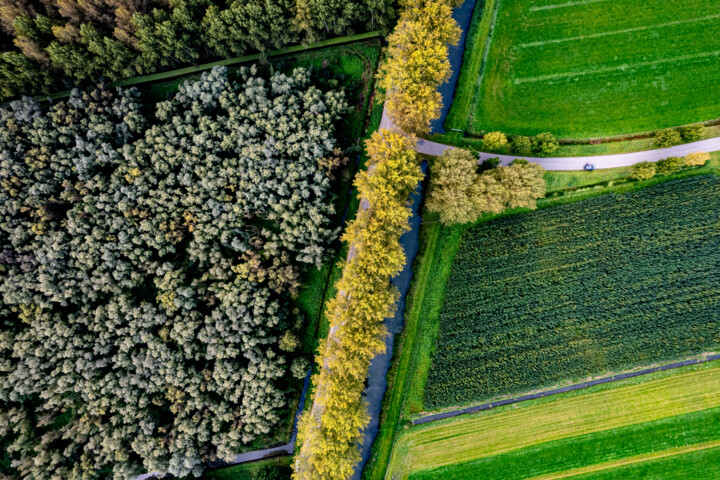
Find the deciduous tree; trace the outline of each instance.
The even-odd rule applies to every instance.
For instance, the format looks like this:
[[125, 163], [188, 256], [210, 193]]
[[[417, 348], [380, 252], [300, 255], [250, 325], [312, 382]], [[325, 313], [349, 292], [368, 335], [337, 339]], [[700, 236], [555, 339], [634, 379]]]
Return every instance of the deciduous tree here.
[[408, 0], [403, 3], [404, 8], [395, 30], [388, 38], [389, 46], [379, 77], [380, 85], [386, 92], [386, 106], [389, 116], [401, 130], [411, 134], [423, 134], [429, 132], [430, 122], [439, 116], [442, 100], [437, 88], [450, 77], [450, 66], [448, 58], [448, 45], [457, 43], [460, 33], [460, 29], [452, 17], [452, 9], [448, 0], [422, 0], [413, 3]]

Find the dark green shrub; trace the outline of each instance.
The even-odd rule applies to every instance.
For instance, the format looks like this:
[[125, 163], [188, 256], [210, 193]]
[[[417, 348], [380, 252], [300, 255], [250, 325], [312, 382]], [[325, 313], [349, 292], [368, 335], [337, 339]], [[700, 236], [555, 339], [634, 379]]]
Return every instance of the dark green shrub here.
[[697, 141], [704, 137], [706, 131], [706, 127], [701, 123], [696, 123], [694, 124], [678, 127], [678, 131], [684, 142], [692, 142]]
[[530, 156], [532, 153], [532, 143], [530, 138], [525, 136], [515, 136], [512, 141], [511, 147], [512, 151], [515, 155], [524, 156]]
[[677, 129], [669, 129], [658, 132], [655, 136], [655, 142], [657, 147], [662, 148], [667, 148], [681, 143], [682, 139], [680, 134]]
[[292, 473], [292, 468], [287, 465], [268, 465], [259, 470], [255, 477], [255, 480], [290, 480]]
[[532, 149], [533, 153], [541, 155], [548, 155], [554, 152], [558, 148], [559, 144], [557, 140], [553, 134], [549, 132], [544, 132], [535, 136], [532, 140]]
[[662, 176], [669, 175], [676, 172], [681, 170], [686, 166], [684, 158], [678, 157], [668, 157], [668, 158], [661, 160], [656, 163], [656, 174]]

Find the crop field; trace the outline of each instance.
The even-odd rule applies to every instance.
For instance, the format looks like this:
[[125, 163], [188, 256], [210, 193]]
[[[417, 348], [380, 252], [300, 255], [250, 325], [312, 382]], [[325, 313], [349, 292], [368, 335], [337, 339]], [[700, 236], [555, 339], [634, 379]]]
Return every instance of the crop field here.
[[425, 388], [425, 407], [432, 409], [464, 404], [528, 391], [597, 375], [690, 356], [720, 348], [720, 178], [713, 176], [694, 176], [619, 195], [606, 195], [525, 214], [501, 218], [466, 229], [450, 275], [439, 319], [439, 332]]
[[506, 407], [411, 428], [402, 434], [394, 448], [389, 469], [385, 478], [423, 480], [442, 478], [446, 480], [468, 480], [478, 478], [517, 480], [524, 479], [590, 478], [595, 479], [625, 478], [692, 479], [718, 478], [720, 471], [720, 362], [712, 362], [702, 366], [661, 373]]
[[[562, 137], [584, 138], [646, 131], [717, 118], [720, 114], [720, 68], [720, 3], [715, 0], [690, 0], [681, 2], [666, 0], [498, 0], [500, 4], [481, 81], [477, 75], [462, 75], [456, 98], [467, 98], [467, 90], [474, 91], [473, 102], [460, 102], [467, 115], [466, 129], [474, 132], [498, 130], [514, 134], [534, 134], [548, 130]], [[487, 35], [471, 35], [473, 42], [486, 42]], [[475, 55], [485, 55], [485, 48], [472, 49]], [[476, 28], [485, 27], [486, 21]]]

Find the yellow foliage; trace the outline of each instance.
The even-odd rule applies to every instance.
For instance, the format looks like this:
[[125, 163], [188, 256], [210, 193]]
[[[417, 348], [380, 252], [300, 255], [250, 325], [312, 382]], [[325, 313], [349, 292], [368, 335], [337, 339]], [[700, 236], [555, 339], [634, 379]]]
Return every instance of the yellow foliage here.
[[412, 2], [403, 2], [405, 8], [393, 33], [388, 38], [388, 53], [379, 77], [380, 85], [386, 92], [386, 104], [389, 116], [400, 129], [410, 134], [421, 134], [429, 132], [429, 123], [439, 116], [442, 100], [437, 88], [450, 77], [450, 66], [448, 58], [448, 44], [457, 44], [461, 31], [452, 17], [452, 6], [447, 0], [419, 0]]
[[411, 210], [408, 205], [409, 197], [423, 177], [416, 158], [413, 139], [386, 131], [374, 133], [366, 145], [370, 160], [368, 170], [357, 175], [355, 183], [363, 205], [356, 217], [348, 226], [343, 238], [350, 244], [350, 252], [343, 268], [343, 274], [336, 286], [338, 293], [328, 304], [327, 310], [330, 321], [330, 335], [320, 343], [318, 359], [319, 371], [312, 379], [316, 387], [312, 408], [307, 409], [299, 424], [298, 435], [301, 447], [294, 464], [294, 480], [338, 480], [348, 478], [359, 460], [358, 445], [362, 439], [361, 432], [369, 420], [362, 397], [369, 366], [373, 357], [384, 350], [385, 329], [382, 321], [393, 314], [398, 294], [389, 281], [405, 266], [405, 256], [398, 240], [407, 229]]
[[124, 175], [125, 180], [129, 183], [133, 183], [135, 178], [136, 178], [141, 175], [141, 171], [138, 167], [134, 167], [130, 169], [129, 169], [128, 173]]
[[432, 165], [427, 206], [428, 210], [439, 214], [440, 220], [444, 225], [473, 222], [483, 213], [500, 213], [506, 208], [536, 208], [536, 200], [545, 196], [546, 184], [544, 177], [545, 170], [538, 165], [522, 160], [516, 160], [510, 166], [493, 168], [480, 174], [476, 173], [478, 159], [471, 153], [461, 149], [447, 149]]
[[696, 152], [688, 154], [685, 158], [685, 162], [687, 166], [703, 166], [710, 158], [709, 153], [703, 152]]

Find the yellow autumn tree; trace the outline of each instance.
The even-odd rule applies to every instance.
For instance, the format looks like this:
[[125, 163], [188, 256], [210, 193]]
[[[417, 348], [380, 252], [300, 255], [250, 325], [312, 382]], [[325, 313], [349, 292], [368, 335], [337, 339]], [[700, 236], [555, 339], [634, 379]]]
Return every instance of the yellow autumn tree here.
[[461, 149], [446, 149], [440, 157], [436, 158], [432, 164], [428, 196], [426, 205], [429, 211], [438, 214], [441, 222], [446, 225], [473, 222], [481, 215], [487, 213], [499, 213], [508, 208], [517, 208], [522, 207], [536, 209], [536, 200], [545, 196], [546, 184], [544, 177], [545, 170], [540, 166], [521, 159], [515, 160], [510, 166], [493, 168], [480, 174], [477, 173], [477, 159], [471, 152]]
[[350, 477], [360, 458], [358, 448], [362, 438], [362, 430], [369, 420], [362, 395], [371, 359], [384, 350], [385, 329], [382, 321], [393, 314], [398, 295], [389, 280], [403, 268], [406, 258], [398, 239], [407, 230], [410, 214], [409, 197], [423, 177], [414, 150], [414, 140], [398, 134], [382, 130], [373, 135], [366, 145], [370, 159], [368, 169], [358, 174], [355, 181], [362, 204], [355, 220], [349, 224], [343, 237], [350, 247], [341, 278], [336, 285], [338, 293], [329, 303], [327, 309], [331, 327], [327, 339], [321, 342], [317, 361], [319, 368], [313, 379], [315, 390], [312, 406], [303, 414], [298, 427], [298, 439], [301, 446], [294, 463], [294, 480], [342, 480]]
[[448, 57], [448, 44], [457, 44], [461, 31], [451, 15], [453, 2], [446, 0], [402, 0], [403, 11], [394, 32], [388, 37], [387, 56], [379, 75], [380, 86], [386, 91], [386, 106], [388, 114], [395, 124], [406, 133], [421, 134], [428, 133], [431, 120], [439, 117], [443, 100], [437, 88], [450, 77], [450, 65]]

